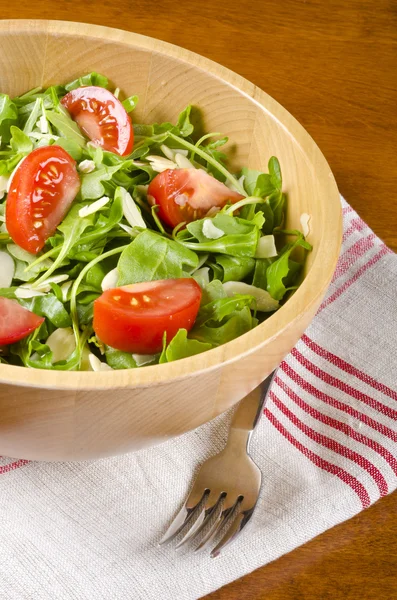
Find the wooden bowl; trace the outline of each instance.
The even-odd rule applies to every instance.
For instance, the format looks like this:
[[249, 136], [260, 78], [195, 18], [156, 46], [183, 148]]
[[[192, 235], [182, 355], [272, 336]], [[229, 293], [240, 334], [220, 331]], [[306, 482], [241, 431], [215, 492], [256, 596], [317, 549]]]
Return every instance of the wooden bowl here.
[[304, 281], [298, 290], [282, 308], [256, 329], [223, 346], [197, 356], [164, 365], [109, 372], [77, 372], [43, 371], [0, 364], [0, 455], [40, 460], [80, 460], [127, 452], [158, 443], [196, 427], [231, 407], [270, 373], [295, 344], [316, 313], [334, 271], [341, 243], [341, 209], [338, 189], [326, 160], [314, 142], [298, 122], [278, 103], [250, 82], [214, 62], [175, 46], [147, 37], [104, 27], [76, 23], [14, 20], [0, 22], [0, 90], [13, 96], [37, 86], [64, 82], [94, 70], [106, 75], [128, 95], [137, 93], [140, 99], [133, 120], [144, 122], [173, 121], [185, 106], [191, 102], [203, 112], [205, 131], [219, 131], [229, 135], [233, 165], [266, 170], [269, 157], [274, 154], [279, 158], [284, 176], [284, 189], [288, 194], [287, 227], [300, 228], [301, 213], [311, 214], [309, 239], [314, 248], [308, 257]]

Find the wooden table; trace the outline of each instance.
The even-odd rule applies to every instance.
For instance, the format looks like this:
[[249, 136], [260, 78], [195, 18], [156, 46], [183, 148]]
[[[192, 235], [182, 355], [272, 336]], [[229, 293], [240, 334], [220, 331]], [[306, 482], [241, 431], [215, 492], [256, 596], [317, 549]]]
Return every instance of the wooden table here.
[[[343, 195], [387, 244], [397, 251], [397, 171], [396, 167], [397, 99], [397, 9], [392, 0], [281, 0], [260, 1], [222, 0], [210, 2], [163, 0], [85, 0], [81, 3], [68, 0], [21, 0], [15, 3], [0, 0], [2, 18], [35, 18], [73, 20], [113, 26], [156, 37], [187, 48], [219, 62], [249, 79], [284, 105], [307, 129], [327, 157]], [[208, 596], [208, 600], [326, 600], [391, 600], [397, 598], [397, 492], [351, 520], [337, 527], [275, 562]]]

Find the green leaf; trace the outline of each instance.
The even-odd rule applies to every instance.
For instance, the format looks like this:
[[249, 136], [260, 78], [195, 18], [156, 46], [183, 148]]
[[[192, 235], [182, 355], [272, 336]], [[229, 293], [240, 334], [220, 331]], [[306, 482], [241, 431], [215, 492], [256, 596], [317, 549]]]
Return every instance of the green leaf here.
[[267, 201], [273, 213], [273, 224], [274, 228], [279, 227], [283, 224], [284, 218], [284, 210], [286, 199], [285, 194], [277, 191], [270, 195]]
[[235, 294], [235, 296], [216, 299], [201, 307], [197, 316], [196, 321], [197, 326], [202, 325], [210, 321], [213, 322], [221, 322], [224, 318], [237, 311], [241, 311], [245, 307], [250, 307], [254, 301], [253, 296], [247, 295]]
[[46, 110], [45, 115], [48, 120], [56, 129], [60, 135], [82, 147], [85, 147], [87, 141], [80, 131], [79, 127], [77, 125], [72, 119], [67, 111], [63, 107], [59, 107], [60, 112], [57, 112]]
[[271, 181], [275, 189], [281, 191], [282, 187], [282, 178], [280, 165], [278, 159], [273, 155], [268, 162], [268, 167]]
[[[52, 267], [53, 261], [46, 259], [34, 265], [32, 264], [36, 262], [37, 258], [37, 255], [32, 254], [21, 248], [17, 245], [12, 243], [7, 245], [7, 250], [14, 260], [15, 268], [14, 279], [26, 282], [31, 281], [36, 278], [39, 273], [47, 270]], [[26, 269], [29, 265], [33, 265], [28, 271]]]
[[253, 196], [256, 187], [256, 183], [260, 175], [262, 175], [261, 171], [249, 169], [244, 166], [240, 174], [244, 176], [243, 185], [245, 190], [248, 196]]
[[67, 92], [83, 86], [97, 86], [105, 88], [109, 87], [108, 86], [108, 81], [107, 77], [97, 73], [98, 72], [92, 72], [82, 76], [68, 83], [64, 87]]
[[275, 259], [264, 258], [266, 259], [256, 259], [254, 273], [252, 283], [253, 286], [260, 288], [267, 291], [267, 277], [266, 273], [269, 266]]
[[204, 306], [212, 301], [227, 297], [227, 295], [222, 284], [219, 280], [215, 279], [209, 283], [203, 291], [202, 296], [201, 306]]
[[0, 288], [0, 297], [2, 297], [10, 299], [16, 299], [15, 292], [17, 289], [17, 287], [15, 285], [14, 287], [4, 288]]
[[180, 113], [176, 126], [179, 130], [179, 134], [183, 137], [189, 137], [193, 133], [194, 127], [190, 121], [190, 115], [192, 107], [193, 106], [189, 105]]
[[87, 285], [92, 287], [102, 293], [101, 283], [107, 272], [107, 271], [102, 263], [97, 263], [88, 271], [85, 277], [85, 282]]
[[255, 259], [248, 257], [237, 257], [226, 255], [216, 256], [216, 263], [220, 265], [223, 269], [223, 275], [222, 282], [224, 283], [228, 281], [241, 281], [247, 277], [253, 270], [255, 266]]
[[32, 132], [42, 112], [42, 100], [38, 98], [35, 102], [33, 106], [32, 110], [24, 126], [23, 130], [26, 135]]
[[281, 256], [274, 261], [268, 268], [266, 272], [267, 282], [267, 290], [275, 300], [281, 300], [287, 291], [284, 279], [289, 275], [290, 267], [289, 259], [292, 252], [296, 247], [301, 246], [305, 248], [308, 246], [301, 233], [301, 236], [294, 242], [288, 245], [282, 252]]
[[212, 348], [212, 344], [188, 338], [186, 329], [180, 329], [162, 353], [159, 360], [160, 364], [185, 358], [199, 354]]
[[190, 331], [189, 338], [198, 340], [198, 341], [211, 344], [213, 346], [218, 346], [228, 342], [251, 330], [256, 325], [257, 321], [253, 319], [250, 308], [246, 305], [242, 310], [233, 312], [227, 317], [223, 323], [216, 325], [210, 323], [206, 323], [202, 325], [196, 326]]
[[136, 237], [134, 241], [125, 248], [120, 257], [117, 267], [119, 274], [118, 286], [147, 281], [175, 278], [186, 277], [198, 264], [198, 256], [178, 243], [161, 235], [149, 230], [145, 230]]
[[105, 166], [90, 173], [82, 175], [81, 196], [83, 200], [93, 199], [97, 199], [101, 197], [105, 194], [105, 189], [103, 185], [103, 181], [110, 181], [116, 172], [122, 168], [122, 163], [111, 167]]
[[56, 142], [56, 145], [61, 147], [76, 161], [80, 161], [82, 157], [82, 146], [74, 140], [67, 138], [60, 137]]
[[9, 96], [5, 94], [0, 94], [0, 129], [1, 143], [5, 144], [9, 143], [11, 136], [10, 127], [17, 124], [18, 120], [18, 111], [16, 106]]
[[101, 241], [102, 239], [102, 246], [106, 241], [106, 237], [116, 225], [120, 222], [123, 217], [122, 202], [121, 196], [119, 195], [114, 198], [109, 211], [108, 216], [100, 215], [99, 216], [94, 226], [78, 239], [73, 249], [73, 258], [76, 258], [76, 254], [87, 250], [92, 249], [93, 245]]
[[78, 214], [83, 205], [81, 204], [74, 204], [67, 215], [57, 229], [63, 234], [63, 240], [60, 251], [52, 265], [35, 283], [40, 283], [44, 281], [57, 269], [62, 266], [64, 259], [67, 258], [69, 253], [72, 248], [81, 237], [82, 233], [93, 223], [93, 215], [82, 218]]
[[137, 366], [135, 361], [130, 353], [123, 352], [108, 346], [105, 353], [107, 364], [114, 369], [125, 369], [136, 368]]
[[24, 157], [25, 156], [21, 154], [17, 154], [8, 159], [2, 160], [0, 162], [0, 175], [10, 175], [15, 168], [18, 164]]
[[10, 130], [11, 134], [11, 138], [10, 143], [12, 149], [15, 153], [26, 154], [30, 153], [33, 149], [33, 144], [29, 137], [21, 130], [15, 126], [11, 126]]
[[274, 192], [275, 188], [270, 175], [262, 173], [258, 176], [253, 194], [254, 196], [264, 198]]
[[260, 229], [258, 226], [263, 220], [258, 212], [258, 222], [244, 220], [221, 212], [211, 219], [214, 226], [223, 231], [225, 235], [215, 240], [209, 240], [203, 233], [203, 226], [205, 219], [194, 221], [188, 224], [186, 229], [198, 242], [187, 239], [185, 231], [177, 234], [178, 241], [186, 247], [196, 251], [218, 253], [239, 257], [254, 257], [260, 233]]
[[71, 319], [62, 302], [58, 300], [56, 296], [52, 294], [47, 294], [44, 296], [36, 296], [30, 299], [19, 299], [18, 301], [20, 305], [38, 315], [48, 318], [53, 325], [58, 328], [63, 328], [71, 326]]
[[131, 112], [135, 109], [138, 102], [138, 96], [134, 95], [133, 95], [122, 101], [122, 104], [127, 113]]

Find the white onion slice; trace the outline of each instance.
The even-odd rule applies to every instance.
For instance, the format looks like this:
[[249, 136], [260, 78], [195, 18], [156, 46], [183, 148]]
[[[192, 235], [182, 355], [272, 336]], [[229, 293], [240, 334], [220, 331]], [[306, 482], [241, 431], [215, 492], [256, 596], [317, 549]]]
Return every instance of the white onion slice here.
[[108, 364], [100, 361], [94, 354], [90, 353], [88, 357], [89, 362], [92, 370], [97, 372], [100, 371], [107, 371], [114, 370]]
[[52, 352], [52, 364], [63, 360], [67, 360], [74, 351], [76, 347], [76, 343], [74, 334], [72, 328], [68, 327], [66, 328], [61, 328], [57, 329], [50, 335], [46, 341], [46, 345], [48, 345]]
[[102, 291], [104, 291], [117, 287], [118, 277], [119, 279], [119, 273], [117, 268], [114, 268], [114, 269], [108, 272], [103, 279], [101, 285]]
[[14, 276], [15, 268], [14, 262], [11, 256], [6, 252], [0, 250], [0, 288], [6, 288], [11, 286], [12, 280]]
[[131, 226], [132, 227], [138, 227], [143, 229], [147, 229], [146, 224], [142, 216], [131, 195], [124, 188], [120, 187], [118, 192], [121, 194], [123, 213], [126, 219]]
[[302, 232], [305, 237], [309, 235], [310, 231], [309, 224], [310, 219], [311, 221], [311, 215], [307, 214], [308, 213], [303, 213], [300, 218], [301, 228], [302, 226]]
[[98, 211], [104, 207], [110, 201], [110, 197], [104, 196], [103, 197], [88, 205], [83, 206], [79, 211], [79, 217], [83, 218]]
[[218, 239], [224, 236], [225, 235], [224, 231], [223, 231], [214, 225], [212, 219], [207, 218], [209, 219], [205, 219], [203, 223], [202, 232], [205, 237], [209, 239]]
[[223, 287], [228, 297], [232, 297], [236, 294], [251, 295], [256, 299], [256, 304], [255, 308], [259, 311], [264, 312], [271, 312], [277, 310], [279, 307], [279, 302], [271, 297], [271, 295], [265, 290], [242, 282], [230, 281], [223, 284]]
[[269, 258], [277, 256], [277, 250], [275, 244], [275, 240], [274, 235], [266, 235], [259, 238], [258, 245], [257, 245], [255, 257], [258, 258]]

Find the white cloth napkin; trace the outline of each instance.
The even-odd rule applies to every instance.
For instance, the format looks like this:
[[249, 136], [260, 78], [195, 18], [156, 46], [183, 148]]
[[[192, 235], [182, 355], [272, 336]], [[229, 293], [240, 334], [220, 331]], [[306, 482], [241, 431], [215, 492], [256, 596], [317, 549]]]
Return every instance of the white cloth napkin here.
[[222, 448], [227, 435], [230, 412], [194, 431], [152, 449], [95, 462], [44, 464], [6, 458], [0, 460], [0, 599], [5, 600], [194, 600], [286, 553], [334, 525], [348, 519], [397, 487], [397, 361], [396, 357], [397, 337], [397, 258], [343, 200], [344, 224], [343, 248], [334, 279], [317, 317], [283, 364], [252, 444], [252, 453], [263, 474], [263, 492], [251, 524], [236, 543], [215, 560], [187, 548], [176, 553], [172, 546], [157, 548], [158, 541], [184, 500], [196, 469], [202, 461]]

